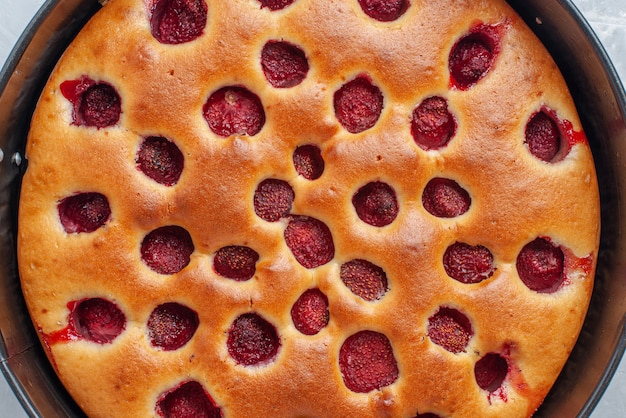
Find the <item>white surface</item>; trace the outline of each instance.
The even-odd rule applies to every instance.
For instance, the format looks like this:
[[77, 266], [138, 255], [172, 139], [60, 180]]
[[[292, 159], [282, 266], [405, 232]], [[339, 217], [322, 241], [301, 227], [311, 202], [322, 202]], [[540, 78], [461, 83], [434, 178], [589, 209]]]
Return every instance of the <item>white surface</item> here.
[[[579, 8], [599, 37], [612, 60], [622, 80], [626, 85], [626, 2], [622, 0], [573, 0], [574, 4]], [[4, 63], [19, 36], [38, 9], [45, 2], [42, 0], [0, 0], [0, 63]], [[621, 418], [626, 417], [626, 361], [623, 361], [610, 385], [591, 418]], [[4, 380], [0, 377], [0, 417], [23, 418], [28, 417]]]

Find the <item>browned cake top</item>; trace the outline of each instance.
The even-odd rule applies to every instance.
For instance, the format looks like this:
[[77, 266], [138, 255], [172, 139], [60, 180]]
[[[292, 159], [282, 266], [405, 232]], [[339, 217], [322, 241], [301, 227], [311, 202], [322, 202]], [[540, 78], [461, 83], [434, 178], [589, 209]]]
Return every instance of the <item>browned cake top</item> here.
[[503, 1], [332, 0], [111, 0], [92, 18], [64, 54], [44, 90], [32, 121], [19, 212], [19, 267], [26, 301], [47, 353], [63, 384], [89, 416], [236, 417], [524, 417], [532, 415], [549, 391], [576, 341], [592, 291], [599, 236], [599, 198], [592, 157], [567, 87], [550, 56], [522, 21]]

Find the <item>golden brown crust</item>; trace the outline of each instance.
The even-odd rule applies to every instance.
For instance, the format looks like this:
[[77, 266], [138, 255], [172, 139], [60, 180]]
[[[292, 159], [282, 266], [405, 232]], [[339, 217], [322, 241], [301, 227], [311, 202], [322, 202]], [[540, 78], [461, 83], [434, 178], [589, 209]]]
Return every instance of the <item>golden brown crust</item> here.
[[[261, 9], [257, 0], [208, 1], [208, 24], [201, 38], [181, 45], [162, 45], [150, 35], [147, 1], [111, 0], [85, 27], [62, 58], [44, 90], [34, 116], [27, 146], [28, 170], [24, 176], [19, 215], [19, 266], [26, 301], [41, 338], [67, 326], [69, 301], [98, 296], [115, 301], [127, 316], [126, 330], [109, 345], [82, 341], [51, 344], [48, 352], [63, 383], [89, 416], [153, 416], [158, 395], [191, 378], [203, 384], [227, 417], [274, 416], [333, 417], [359, 416], [410, 417], [429, 411], [445, 417], [530, 416], [544, 399], [575, 343], [592, 290], [599, 235], [599, 199], [592, 157], [588, 145], [578, 142], [561, 162], [547, 164], [533, 157], [523, 143], [524, 127], [530, 116], [546, 105], [580, 132], [582, 128], [563, 79], [546, 51], [514, 12], [502, 1], [413, 1], [406, 13], [394, 23], [375, 22], [362, 12], [357, 1], [300, 0], [278, 12]], [[333, 261], [316, 269], [307, 270], [294, 260], [282, 236], [286, 221], [267, 223], [255, 215], [252, 204], [255, 187], [266, 178], [286, 179], [296, 192], [292, 213], [316, 217], [331, 229], [336, 251]], [[361, 330], [381, 331], [391, 341], [400, 372], [394, 384], [362, 395], [346, 389], [337, 363], [340, 346], [347, 337]], [[268, 120], [259, 135], [221, 138], [211, 132], [201, 113], [208, 94], [225, 85], [244, 85], [261, 98]], [[450, 48], [478, 22], [507, 25], [495, 64], [486, 77], [468, 91], [451, 88], [447, 64]], [[535, 293], [519, 280], [514, 262], [523, 245], [541, 235], [570, 251], [570, 258], [591, 258], [591, 269], [571, 268], [565, 285], [553, 294]], [[60, 93], [59, 84], [83, 75], [112, 84], [122, 99], [122, 117], [115, 127], [99, 129], [73, 125], [71, 105]], [[226, 330], [237, 316], [254, 309], [276, 326], [282, 342], [279, 354], [272, 364], [251, 368], [236, 365], [226, 350]], [[357, 135], [346, 132], [334, 116], [332, 95], [343, 83], [365, 72], [382, 91], [386, 105], [376, 126]], [[163, 225], [180, 225], [190, 232], [195, 246], [190, 264], [181, 272], [167, 277], [151, 271], [139, 258], [139, 243], [148, 232]], [[195, 337], [179, 351], [163, 352], [150, 346], [144, 325], [156, 305], [173, 300], [196, 309], [201, 322]], [[410, 113], [424, 97], [445, 96], [459, 126], [454, 140], [441, 151], [424, 151], [415, 144], [409, 128]], [[312, 69], [301, 85], [288, 89], [273, 89], [264, 78], [259, 62], [261, 47], [270, 39], [284, 39], [304, 49]], [[185, 156], [184, 172], [175, 187], [163, 187], [141, 175], [134, 163], [141, 137], [160, 134], [174, 140]], [[107, 225], [90, 234], [66, 234], [58, 220], [57, 201], [82, 190], [106, 194], [113, 216]], [[490, 248], [497, 268], [492, 278], [472, 286], [451, 280], [443, 270], [442, 254], [455, 240]], [[360, 221], [350, 200], [356, 191], [370, 181], [385, 181], [396, 190], [400, 209], [397, 220], [378, 229]], [[455, 179], [473, 196], [470, 211], [453, 219], [434, 218], [422, 207], [421, 194], [428, 180], [439, 175]], [[469, 317], [475, 334], [465, 352], [453, 354], [432, 343], [427, 334], [427, 320], [441, 305], [456, 308]], [[368, 303], [353, 295], [339, 280], [339, 265], [354, 258], [365, 258], [385, 269], [391, 290], [380, 300]], [[330, 325], [314, 336], [303, 336], [293, 326], [289, 312], [298, 295], [316, 285], [330, 300]], [[215, 276], [210, 259], [217, 249], [233, 244], [252, 246], [260, 255], [254, 279], [241, 284]], [[478, 388], [472, 367], [485, 353], [505, 351], [512, 364], [499, 397]], [[321, 178], [311, 182], [297, 175], [290, 158], [295, 147], [307, 142], [320, 145], [326, 168]]]

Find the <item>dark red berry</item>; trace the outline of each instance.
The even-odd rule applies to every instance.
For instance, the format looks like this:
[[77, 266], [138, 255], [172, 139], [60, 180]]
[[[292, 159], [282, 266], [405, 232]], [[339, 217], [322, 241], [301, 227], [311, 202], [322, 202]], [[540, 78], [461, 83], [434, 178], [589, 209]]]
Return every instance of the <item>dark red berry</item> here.
[[239, 364], [245, 366], [250, 366], [268, 362], [274, 359], [278, 352], [280, 345], [280, 341], [276, 330], [274, 326], [257, 314], [253, 313], [240, 315], [234, 322], [228, 330], [227, 346], [230, 356]]
[[342, 345], [339, 355], [339, 367], [346, 387], [354, 392], [365, 393], [390, 385], [396, 381], [399, 375], [399, 371], [392, 347], [387, 337], [380, 333], [372, 331], [361, 331], [349, 337]]
[[463, 189], [460, 185], [451, 179], [439, 178], [433, 178], [426, 186], [422, 196], [422, 202], [426, 210], [431, 214], [437, 217], [446, 218], [450, 218], [462, 215], [470, 209], [471, 199], [467, 191]]
[[345, 84], [338, 90], [334, 93], [334, 108], [336, 117], [342, 126], [351, 133], [358, 133], [373, 127], [379, 118], [383, 108], [383, 95], [379, 88], [372, 83], [368, 76], [362, 75]]
[[352, 199], [353, 206], [354, 206], [358, 216], [362, 221], [372, 226], [381, 227], [388, 225], [396, 219], [399, 209], [395, 192], [392, 187], [385, 183], [376, 181], [369, 183], [359, 189]]
[[78, 336], [90, 341], [101, 344], [110, 343], [123, 332], [126, 326], [126, 317], [116, 304], [107, 300], [100, 298], [90, 298], [78, 302], [74, 307], [70, 317], [71, 322]]
[[333, 259], [335, 250], [331, 233], [328, 227], [322, 222], [314, 218], [303, 216], [298, 216], [291, 219], [284, 233], [285, 240], [288, 247], [298, 262], [303, 266], [310, 269], [318, 267], [327, 263]]
[[60, 221], [66, 233], [89, 233], [94, 231], [103, 226], [109, 219], [111, 214], [111, 210], [107, 198], [103, 195], [99, 193], [80, 193], [63, 199], [58, 203], [57, 208]]
[[243, 87], [239, 86], [228, 86], [218, 90], [211, 95], [203, 107], [203, 115], [211, 130], [217, 135], [224, 137], [228, 137], [232, 135], [246, 135], [253, 136], [260, 132], [265, 123], [265, 113], [260, 100], [255, 94]]
[[291, 310], [291, 315], [293, 323], [297, 330], [306, 335], [314, 335], [320, 332], [328, 324], [330, 316], [329, 311], [329, 305], [328, 298], [319, 289], [316, 288], [305, 291], [294, 304]]
[[280, 10], [288, 6], [294, 2], [296, 0], [258, 0], [261, 5], [261, 8], [267, 8], [272, 11]]
[[173, 389], [161, 395], [157, 400], [156, 411], [159, 416], [165, 418], [220, 418], [223, 416], [220, 408], [216, 406], [215, 402], [202, 386], [201, 384], [195, 381], [188, 381]]
[[397, 19], [405, 13], [409, 6], [409, 0], [359, 0], [359, 4], [365, 13], [372, 18], [379, 21], [386, 22], [392, 21]]
[[549, 240], [542, 238], [538, 238], [523, 247], [517, 258], [516, 267], [520, 278], [528, 288], [537, 292], [548, 293], [556, 291], [561, 284], [564, 278], [564, 254], [561, 248], [552, 244]]
[[480, 25], [470, 30], [470, 33], [461, 38], [454, 46], [450, 52], [449, 61], [449, 69], [452, 79], [453, 85], [462, 90], [466, 90], [482, 79], [491, 68], [498, 50], [502, 26], [500, 25]]
[[261, 66], [264, 74], [269, 83], [274, 87], [279, 88], [286, 88], [293, 87], [301, 83], [305, 78], [309, 69], [308, 61], [303, 50], [297, 46], [287, 42], [281, 41], [268, 41], [263, 48], [261, 54]]
[[453, 353], [457, 353], [464, 352], [473, 334], [471, 324], [468, 318], [462, 313], [456, 309], [441, 307], [436, 314], [430, 317], [428, 323], [428, 336], [434, 343]]
[[508, 364], [507, 360], [496, 353], [489, 353], [483, 357], [475, 364], [474, 371], [476, 382], [480, 388], [489, 392], [494, 392], [501, 386], [508, 373]]
[[438, 415], [433, 413], [421, 413], [423, 414], [418, 413], [414, 418], [442, 418]]
[[275, 179], [266, 179], [260, 183], [254, 193], [253, 204], [255, 212], [262, 219], [269, 222], [275, 222], [288, 215], [291, 210], [293, 201], [295, 197], [295, 193], [291, 187], [286, 181]]
[[293, 154], [293, 161], [296, 172], [308, 180], [317, 180], [323, 173], [325, 165], [324, 161], [321, 155], [321, 150], [316, 145], [304, 145], [296, 148]]
[[494, 272], [493, 260], [493, 256], [487, 248], [481, 245], [473, 246], [463, 243], [457, 242], [446, 249], [443, 258], [443, 264], [447, 274], [454, 279], [460, 282], [468, 284], [471, 283], [478, 283], [492, 276]]
[[160, 184], [167, 186], [171, 186], [177, 183], [182, 173], [184, 162], [184, 158], [182, 153], [174, 143], [162, 137], [148, 137], [141, 144], [137, 154], [136, 160], [138, 169], [150, 178]]
[[107, 83], [101, 82], [97, 82], [86, 76], [83, 76], [76, 80], [69, 80], [61, 83], [60, 88], [62, 95], [71, 102], [73, 106], [73, 123], [79, 126], [85, 126], [101, 128], [112, 126], [118, 123], [121, 112], [121, 100], [115, 89]]
[[356, 295], [367, 301], [372, 301], [380, 299], [388, 290], [388, 284], [387, 277], [382, 268], [368, 261], [360, 259], [356, 259], [343, 264], [340, 269], [340, 277], [344, 284]]
[[206, 25], [208, 8], [204, 0], [156, 0], [153, 5], [150, 23], [152, 35], [160, 42], [166, 44], [180, 44], [194, 40], [202, 34]]
[[213, 262], [215, 271], [221, 276], [238, 281], [245, 281], [251, 279], [254, 275], [256, 271], [256, 263], [259, 258], [259, 254], [251, 248], [243, 246], [227, 246], [219, 249], [215, 254]]
[[152, 312], [147, 322], [148, 334], [152, 345], [167, 351], [177, 350], [186, 344], [194, 336], [199, 324], [199, 319], [197, 313], [191, 309], [181, 304], [171, 302], [157, 306]]
[[456, 127], [456, 123], [454, 118], [448, 109], [447, 102], [443, 97], [434, 96], [426, 99], [413, 111], [411, 123], [411, 132], [414, 139], [418, 146], [425, 150], [430, 150], [442, 148], [447, 144], [455, 133]]
[[144, 239], [141, 245], [141, 256], [143, 261], [154, 271], [161, 274], [174, 274], [180, 271], [189, 264], [191, 255], [194, 250], [194, 245], [188, 232], [184, 229], [178, 226], [166, 226], [157, 229], [149, 233]]
[[525, 131], [525, 143], [532, 154], [539, 159], [548, 162], [553, 161], [559, 152], [561, 145], [561, 132], [555, 120], [545, 112], [541, 111], [533, 115], [527, 123]]

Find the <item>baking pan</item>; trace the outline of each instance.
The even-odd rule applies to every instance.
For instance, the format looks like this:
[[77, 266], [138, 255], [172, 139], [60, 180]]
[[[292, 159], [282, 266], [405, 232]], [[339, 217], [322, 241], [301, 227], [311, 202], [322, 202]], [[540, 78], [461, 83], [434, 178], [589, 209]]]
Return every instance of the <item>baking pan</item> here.
[[[536, 416], [541, 417], [588, 417], [602, 396], [620, 361], [626, 345], [626, 236], [621, 227], [626, 209], [626, 97], [618, 76], [599, 40], [581, 14], [571, 2], [562, 0], [510, 0], [509, 2], [544, 43], [560, 67], [572, 93], [595, 158], [601, 196], [602, 232], [595, 287], [589, 311], [577, 344], [561, 375]], [[0, 367], [29, 416], [49, 418], [85, 417], [58, 380], [47, 360], [31, 322], [20, 290], [16, 256], [17, 212], [21, 176], [27, 164], [23, 156], [30, 118], [41, 90], [60, 55], [83, 25], [101, 7], [97, 0], [50, 0], [45, 3], [25, 30], [0, 73]]]

